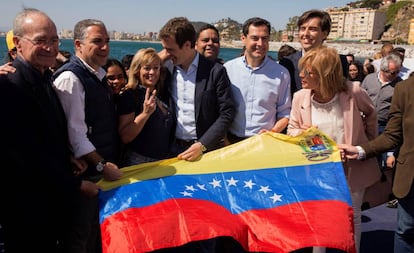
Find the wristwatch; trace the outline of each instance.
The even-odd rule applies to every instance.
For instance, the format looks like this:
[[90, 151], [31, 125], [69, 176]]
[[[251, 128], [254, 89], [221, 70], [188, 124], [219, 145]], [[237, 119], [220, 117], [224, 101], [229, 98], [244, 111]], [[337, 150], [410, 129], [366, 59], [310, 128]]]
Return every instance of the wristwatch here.
[[201, 150], [203, 154], [206, 150], [207, 152], [207, 148], [200, 142], [199, 142], [201, 145]]
[[101, 162], [100, 160], [96, 166], [96, 170], [99, 172], [102, 172], [103, 171], [106, 164], [106, 161], [105, 160], [101, 160]]
[[356, 148], [358, 152], [357, 160], [365, 160], [366, 156], [365, 150], [360, 146], [356, 146]]

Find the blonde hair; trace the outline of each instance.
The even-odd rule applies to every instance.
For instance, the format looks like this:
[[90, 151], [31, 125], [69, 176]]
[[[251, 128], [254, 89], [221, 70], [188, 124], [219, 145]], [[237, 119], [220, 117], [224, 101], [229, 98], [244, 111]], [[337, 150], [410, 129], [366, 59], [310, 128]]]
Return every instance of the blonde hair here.
[[157, 60], [160, 62], [160, 76], [155, 88], [159, 93], [163, 87], [163, 83], [165, 78], [164, 72], [162, 66], [162, 61], [156, 50], [153, 48], [145, 48], [137, 51], [132, 60], [128, 74], [128, 82], [125, 87], [128, 89], [135, 89], [142, 82], [139, 78], [139, 73], [141, 68], [147, 64], [151, 63], [152, 61]]
[[300, 59], [299, 63], [299, 67], [301, 70], [307, 67], [312, 69], [312, 71], [318, 75], [319, 79], [320, 89], [319, 88], [320, 95], [324, 98], [331, 98], [337, 93], [349, 90], [348, 89], [345, 78], [342, 73], [343, 73], [341, 61], [339, 55], [335, 49], [326, 47], [324, 46], [320, 46], [309, 51]]
[[377, 52], [375, 52], [373, 56], [373, 58], [374, 60], [379, 59], [383, 58], [382, 57], [382, 53], [379, 51]]

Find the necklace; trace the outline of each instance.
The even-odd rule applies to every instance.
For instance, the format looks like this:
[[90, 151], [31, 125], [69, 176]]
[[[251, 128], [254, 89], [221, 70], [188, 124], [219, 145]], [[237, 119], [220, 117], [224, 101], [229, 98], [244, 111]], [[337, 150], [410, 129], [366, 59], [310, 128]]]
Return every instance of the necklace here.
[[312, 101], [312, 105], [316, 108], [320, 110], [326, 110], [324, 111], [330, 112], [332, 109], [336, 104], [338, 100], [337, 98], [338, 98], [336, 94], [334, 97], [327, 101], [323, 102], [317, 100], [313, 94], [311, 101]]

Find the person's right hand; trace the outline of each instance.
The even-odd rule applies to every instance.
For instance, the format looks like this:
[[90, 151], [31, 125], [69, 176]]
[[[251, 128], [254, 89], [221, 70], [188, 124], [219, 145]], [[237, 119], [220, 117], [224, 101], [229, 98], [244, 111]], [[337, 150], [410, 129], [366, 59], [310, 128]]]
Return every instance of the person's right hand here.
[[341, 158], [342, 160], [347, 159], [356, 160], [358, 157], [358, 149], [354, 146], [347, 144], [337, 144], [339, 151], [340, 149]]
[[12, 64], [13, 63], [9, 62], [5, 64], [0, 66], [0, 75], [5, 75], [9, 73], [13, 73], [17, 70], [12, 66]]
[[82, 180], [82, 182], [80, 188], [81, 192], [85, 194], [85, 195], [89, 197], [93, 197], [97, 195], [99, 193], [100, 187], [94, 183], [90, 181], [86, 180]]
[[164, 64], [167, 60], [171, 59], [170, 58], [170, 55], [168, 54], [166, 49], [162, 49], [162, 50], [158, 52], [158, 54]]

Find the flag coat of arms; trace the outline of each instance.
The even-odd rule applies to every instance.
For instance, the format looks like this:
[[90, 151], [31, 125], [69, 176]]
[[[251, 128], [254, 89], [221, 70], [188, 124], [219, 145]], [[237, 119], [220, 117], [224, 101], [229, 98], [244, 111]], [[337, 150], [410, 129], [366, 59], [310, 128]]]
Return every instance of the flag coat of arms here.
[[289, 252], [303, 247], [320, 246], [335, 248], [354, 253], [355, 249], [353, 234], [353, 213], [350, 195], [338, 149], [333, 141], [315, 128], [311, 128], [302, 135], [295, 137], [270, 132], [255, 136], [238, 143], [204, 154], [199, 161], [191, 162], [175, 159], [170, 159], [123, 168], [124, 174], [122, 179], [112, 182], [100, 181], [102, 189], [99, 196], [100, 206], [100, 219], [103, 249], [104, 253], [127, 252], [147, 252], [163, 248], [180, 246], [189, 242], [224, 236], [232, 236], [246, 251], [265, 252]]

